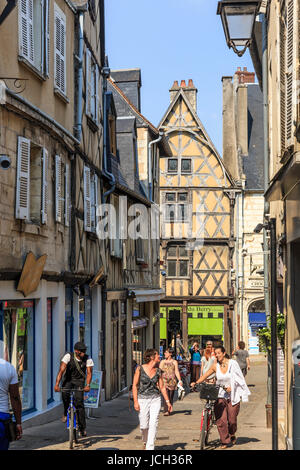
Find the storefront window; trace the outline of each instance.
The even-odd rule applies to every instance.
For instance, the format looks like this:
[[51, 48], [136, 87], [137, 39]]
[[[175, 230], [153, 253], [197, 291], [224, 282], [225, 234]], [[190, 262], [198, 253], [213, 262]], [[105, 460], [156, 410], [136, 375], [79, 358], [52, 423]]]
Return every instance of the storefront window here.
[[144, 304], [139, 304], [134, 301], [133, 306], [133, 316], [132, 320], [133, 338], [133, 360], [138, 364], [143, 364], [143, 355], [146, 348], [146, 334], [147, 320], [145, 316], [144, 309]]
[[84, 342], [87, 347], [87, 354], [92, 355], [92, 317], [91, 300], [90, 296], [79, 297], [79, 303], [80, 325], [80, 341]]
[[69, 352], [73, 351], [73, 310], [72, 306], [73, 298], [73, 293], [72, 288], [68, 287], [67, 286], [65, 293], [65, 350]]
[[48, 403], [53, 402], [53, 327], [52, 306], [52, 300], [47, 298], [47, 399]]
[[16, 368], [19, 380], [19, 385], [23, 412], [31, 410], [35, 407], [35, 391], [34, 368], [34, 301], [0, 301], [0, 315], [1, 319], [0, 324], [1, 330], [0, 337], [4, 342], [4, 359], [12, 363]]

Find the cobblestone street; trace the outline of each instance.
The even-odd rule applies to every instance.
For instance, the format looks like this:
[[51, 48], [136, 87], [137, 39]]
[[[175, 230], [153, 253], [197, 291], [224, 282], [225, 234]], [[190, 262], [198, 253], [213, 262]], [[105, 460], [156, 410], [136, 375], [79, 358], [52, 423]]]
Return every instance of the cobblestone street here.
[[[109, 402], [105, 402], [97, 411], [93, 410], [93, 416], [97, 419], [88, 419], [87, 426], [88, 437], [81, 439], [79, 444], [75, 446], [75, 450], [140, 450], [142, 446], [138, 424], [138, 417], [133, 408], [133, 402], [128, 400], [127, 394]], [[271, 429], [266, 429], [266, 411], [265, 413], [267, 369], [265, 357], [261, 356], [255, 360], [251, 360], [251, 369], [247, 376], [247, 381], [251, 394], [249, 402], [242, 404], [238, 420], [237, 443], [233, 450], [271, 450]], [[201, 407], [198, 393], [189, 393], [182, 402], [176, 401], [174, 405], [174, 413], [166, 418], [161, 412], [156, 443], [156, 450], [199, 450], [199, 439], [200, 416]], [[68, 450], [68, 435], [64, 424], [57, 420], [44, 425], [33, 427], [24, 430], [24, 436], [22, 440], [11, 445], [11, 449], [60, 450]], [[207, 450], [216, 450], [219, 446], [218, 432], [214, 425]]]

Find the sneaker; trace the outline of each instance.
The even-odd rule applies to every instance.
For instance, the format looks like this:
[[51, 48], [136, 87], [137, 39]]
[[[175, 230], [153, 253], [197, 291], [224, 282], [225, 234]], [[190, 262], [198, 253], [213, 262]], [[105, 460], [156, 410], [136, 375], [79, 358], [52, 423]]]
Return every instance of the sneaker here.
[[67, 416], [63, 416], [61, 419], [62, 422], [65, 423], [66, 423], [67, 419]]

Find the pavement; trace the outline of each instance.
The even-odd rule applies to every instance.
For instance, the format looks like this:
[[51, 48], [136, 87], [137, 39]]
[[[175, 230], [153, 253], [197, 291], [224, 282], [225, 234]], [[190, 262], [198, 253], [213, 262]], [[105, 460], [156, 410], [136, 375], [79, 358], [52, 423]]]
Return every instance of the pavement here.
[[[125, 394], [113, 400], [105, 402], [97, 409], [92, 411], [92, 417], [87, 420], [87, 437], [80, 439], [74, 450], [141, 450], [142, 446], [137, 413], [134, 409], [132, 400]], [[231, 450], [272, 450], [272, 431], [266, 427], [266, 413], [265, 409], [267, 386], [267, 363], [264, 356], [260, 356], [251, 360], [251, 368], [246, 378], [247, 383], [251, 393], [248, 403], [242, 403], [238, 419], [237, 442]], [[160, 414], [155, 450], [177, 451], [186, 450], [199, 450], [200, 416], [203, 402], [199, 398], [199, 393], [194, 392], [187, 394], [182, 402], [175, 399], [172, 415], [166, 417]], [[59, 419], [46, 424], [25, 429], [22, 439], [11, 444], [10, 450], [68, 450], [68, 432], [65, 425]], [[207, 450], [220, 450], [220, 442], [216, 426], [214, 426], [210, 435]]]

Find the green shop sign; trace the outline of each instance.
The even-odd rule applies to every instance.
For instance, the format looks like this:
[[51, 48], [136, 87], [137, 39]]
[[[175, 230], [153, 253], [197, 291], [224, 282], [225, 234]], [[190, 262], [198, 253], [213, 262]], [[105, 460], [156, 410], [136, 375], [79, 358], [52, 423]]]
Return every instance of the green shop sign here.
[[223, 335], [223, 328], [224, 306], [214, 305], [207, 305], [203, 306], [187, 306], [188, 320], [188, 335]]

